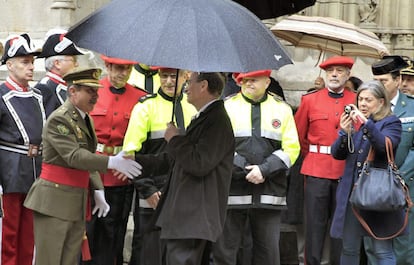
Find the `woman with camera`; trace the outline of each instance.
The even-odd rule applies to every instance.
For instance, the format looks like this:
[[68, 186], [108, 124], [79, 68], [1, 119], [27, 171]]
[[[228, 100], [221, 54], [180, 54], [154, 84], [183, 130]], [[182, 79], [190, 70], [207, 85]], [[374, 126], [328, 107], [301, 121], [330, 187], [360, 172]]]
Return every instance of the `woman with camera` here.
[[[331, 236], [335, 238], [342, 238], [343, 242], [341, 257], [341, 265], [358, 265], [362, 238], [368, 235], [353, 213], [349, 198], [353, 187], [362, 169], [371, 145], [375, 152], [374, 167], [387, 168], [387, 159], [385, 141], [385, 137], [391, 138], [394, 153], [400, 141], [402, 130], [400, 120], [392, 114], [387, 94], [381, 82], [373, 80], [362, 84], [357, 91], [356, 105], [352, 104], [346, 106], [344, 112], [340, 118], [340, 129], [339, 136], [332, 146], [331, 151], [334, 158], [340, 160], [346, 160], [346, 165], [343, 176], [339, 180], [336, 197], [337, 202], [331, 229]], [[360, 210], [360, 213], [376, 235], [380, 237], [388, 236], [396, 233], [403, 223], [403, 214], [402, 210], [388, 212], [366, 211]], [[396, 261], [392, 245], [392, 240], [378, 240], [371, 238], [378, 265], [395, 265]]]

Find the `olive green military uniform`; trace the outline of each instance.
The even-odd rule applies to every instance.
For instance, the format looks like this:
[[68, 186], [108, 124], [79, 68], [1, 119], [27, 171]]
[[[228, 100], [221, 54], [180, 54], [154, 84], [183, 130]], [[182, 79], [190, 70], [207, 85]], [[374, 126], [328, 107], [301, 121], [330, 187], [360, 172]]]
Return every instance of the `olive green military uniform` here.
[[[46, 180], [41, 175], [31, 187], [24, 205], [34, 211], [34, 224], [37, 265], [73, 265], [78, 263], [82, 240], [85, 230], [85, 218], [87, 206], [88, 189], [61, 184]], [[90, 188], [95, 189], [104, 189], [98, 171], [106, 171], [108, 163], [108, 156], [95, 154], [97, 140], [94, 132], [89, 132], [86, 124], [79, 111], [67, 100], [64, 104], [51, 114], [47, 121], [42, 133], [43, 143], [43, 164], [49, 164], [66, 168], [90, 172]], [[70, 177], [76, 178], [78, 176], [74, 175]]]

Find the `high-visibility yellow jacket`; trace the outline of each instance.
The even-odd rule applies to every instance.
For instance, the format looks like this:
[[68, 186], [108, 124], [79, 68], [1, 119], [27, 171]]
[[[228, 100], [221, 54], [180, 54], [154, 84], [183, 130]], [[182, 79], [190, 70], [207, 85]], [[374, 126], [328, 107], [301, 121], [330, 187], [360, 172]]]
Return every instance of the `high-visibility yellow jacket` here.
[[[243, 96], [241, 92], [226, 100], [225, 106], [231, 120], [235, 136], [236, 144], [236, 149], [230, 194], [228, 202], [229, 207], [240, 208], [258, 207], [261, 208], [278, 208], [286, 206], [287, 172], [297, 159], [300, 149], [297, 131], [291, 107], [283, 101], [273, 97], [266, 95], [261, 101], [256, 103]], [[258, 165], [265, 179], [264, 183], [258, 184], [252, 184], [245, 179], [248, 172], [244, 167], [247, 165]]]
[[[130, 154], [138, 153], [143, 154], [159, 154], [164, 150], [166, 143], [164, 136], [167, 125], [171, 120], [173, 107], [172, 98], [168, 96], [160, 89], [158, 94], [150, 94], [141, 98], [139, 103], [135, 105], [131, 113], [130, 119], [124, 139], [123, 150]], [[161, 188], [165, 181], [165, 176], [156, 176], [153, 178], [146, 178], [139, 182], [139, 187], [141, 195], [146, 198]], [[196, 114], [196, 108], [187, 102], [185, 93], [181, 98], [181, 102], [185, 127], [190, 123], [192, 116]]]

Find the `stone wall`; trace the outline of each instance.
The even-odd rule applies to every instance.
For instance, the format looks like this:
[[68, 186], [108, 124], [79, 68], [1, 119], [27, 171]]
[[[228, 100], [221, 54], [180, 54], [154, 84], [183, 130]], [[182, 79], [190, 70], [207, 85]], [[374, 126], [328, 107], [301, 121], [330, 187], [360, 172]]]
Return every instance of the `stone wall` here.
[[[414, 0], [317, 0], [315, 5], [300, 12], [304, 15], [315, 16], [327, 16], [337, 18], [369, 30], [377, 34], [392, 54], [397, 54], [414, 57], [414, 19], [410, 13], [414, 6]], [[22, 0], [16, 1], [0, 0], [0, 8], [8, 12], [2, 12], [2, 23], [0, 23], [0, 41], [4, 43], [5, 38], [10, 34], [28, 32], [38, 46], [42, 45], [45, 33], [52, 28], [68, 28], [76, 23], [106, 3], [111, 0], [90, 0], [86, 1], [78, 0]], [[294, 47], [286, 42], [282, 42], [286, 47], [295, 64], [286, 66], [278, 71], [274, 71], [273, 76], [279, 80], [286, 92], [288, 102], [295, 106], [299, 103], [301, 94], [307, 89], [313, 85], [313, 80], [320, 75], [325, 76], [316, 65], [332, 54], [322, 54], [318, 51]], [[370, 71], [370, 64], [375, 60], [368, 58], [356, 58], [356, 63], [351, 74], [365, 80], [372, 78]], [[35, 80], [39, 79], [44, 73], [42, 60], [36, 60], [36, 66]], [[5, 78], [5, 66], [0, 66], [0, 81]], [[282, 18], [264, 21], [270, 26]], [[122, 25], [122, 17], [120, 17], [120, 25]]]

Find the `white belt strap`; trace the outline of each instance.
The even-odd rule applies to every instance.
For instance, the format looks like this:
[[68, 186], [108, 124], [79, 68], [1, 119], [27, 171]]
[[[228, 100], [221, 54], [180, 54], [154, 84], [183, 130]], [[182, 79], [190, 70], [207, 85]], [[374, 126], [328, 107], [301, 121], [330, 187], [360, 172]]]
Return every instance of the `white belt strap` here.
[[331, 154], [331, 146], [324, 146], [312, 145], [313, 144], [309, 145], [309, 152], [314, 153], [327, 154]]
[[252, 204], [252, 195], [247, 195], [245, 196], [229, 196], [228, 199], [228, 205], [237, 205]]
[[287, 197], [282, 197], [267, 195], [262, 195], [261, 194], [260, 201], [262, 204], [279, 205], [287, 205], [286, 198]]

